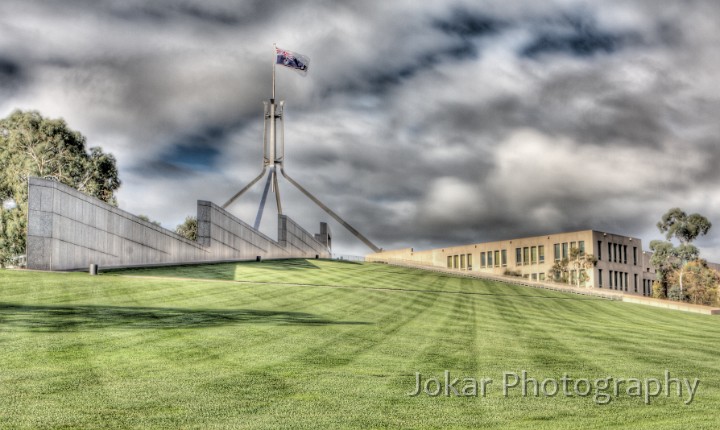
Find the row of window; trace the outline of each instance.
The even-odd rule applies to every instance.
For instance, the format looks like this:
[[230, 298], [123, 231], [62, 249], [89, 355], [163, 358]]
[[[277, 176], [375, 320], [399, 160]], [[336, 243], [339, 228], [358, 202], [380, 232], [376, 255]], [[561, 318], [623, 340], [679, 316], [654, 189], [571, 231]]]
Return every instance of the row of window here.
[[534, 281], [545, 281], [545, 273], [533, 273], [531, 274], [525, 274], [524, 273], [523, 278], [527, 279], [531, 279]]
[[519, 248], [516, 248], [516, 266], [526, 265], [543, 264], [545, 261], [545, 249], [543, 245], [538, 245], [540, 246], [535, 246]]
[[644, 279], [643, 282], [643, 296], [652, 296], [653, 293], [652, 288], [653, 282], [652, 280]]
[[[607, 253], [609, 262], [614, 262], [628, 264], [628, 246], [620, 244], [608, 242], [607, 245]], [[633, 265], [638, 265], [638, 248], [633, 246]], [[598, 254], [597, 256], [598, 260], [602, 260], [602, 241], [598, 241]]]
[[[627, 292], [629, 287], [629, 273], [616, 271], [608, 270], [608, 288]], [[598, 268], [598, 287], [602, 289], [604, 284], [603, 277], [603, 270]], [[633, 274], [633, 289], [636, 294], [638, 291], [638, 274]]]
[[571, 249], [575, 248], [579, 249], [580, 255], [585, 255], [585, 241], [580, 241], [576, 242], [571, 242], [558, 243], [554, 244], [554, 260], [559, 261], [566, 258], [569, 258], [569, 253]]
[[507, 267], [507, 250], [499, 250], [484, 252], [480, 252], [480, 267], [482, 268], [503, 267]]
[[472, 270], [472, 254], [458, 254], [460, 255], [447, 256], [447, 267], [454, 269], [464, 269], [467, 267], [468, 270]]

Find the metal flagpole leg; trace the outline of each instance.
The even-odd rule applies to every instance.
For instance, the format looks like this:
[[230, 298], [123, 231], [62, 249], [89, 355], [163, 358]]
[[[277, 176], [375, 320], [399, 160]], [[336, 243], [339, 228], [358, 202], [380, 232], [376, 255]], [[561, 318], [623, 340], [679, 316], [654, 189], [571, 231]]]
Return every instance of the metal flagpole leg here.
[[254, 230], [258, 230], [260, 225], [268, 192], [271, 184], [272, 171], [268, 176], [264, 189], [258, 210], [255, 221], [254, 226]]
[[265, 173], [267, 168], [264, 166], [261, 173], [252, 181], [227, 201], [221, 208], [225, 209], [244, 193], [249, 189], [264, 176]]
[[274, 192], [276, 197], [276, 201], [278, 213], [280, 216], [282, 213], [282, 208], [279, 188], [279, 184], [278, 184], [276, 168], [273, 168], [272, 174], [273, 178], [273, 182]]
[[287, 175], [282, 166], [281, 167], [281, 172], [284, 177], [304, 194], [313, 201], [338, 222], [375, 252], [377, 253], [382, 251], [382, 249], [378, 247], [349, 224], [342, 219], [342, 218], [321, 202], [308, 191], [302, 187], [302, 186]]

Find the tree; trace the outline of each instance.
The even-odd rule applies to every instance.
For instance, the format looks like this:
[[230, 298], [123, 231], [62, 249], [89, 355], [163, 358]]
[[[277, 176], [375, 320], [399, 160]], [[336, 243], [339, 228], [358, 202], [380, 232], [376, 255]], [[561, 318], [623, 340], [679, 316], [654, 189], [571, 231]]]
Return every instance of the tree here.
[[[569, 256], [560, 260], [555, 262], [550, 270], [553, 280], [557, 282], [568, 283], [572, 283], [578, 287], [585, 284], [588, 279], [587, 270], [593, 268], [597, 262], [597, 258], [591, 254], [587, 254], [578, 248], [574, 247], [570, 249]], [[574, 271], [575, 275], [571, 280], [568, 276], [569, 271]]]
[[96, 147], [86, 150], [86, 139], [78, 132], [70, 129], [63, 119], [47, 119], [35, 111], [24, 112], [19, 110], [0, 120], [0, 203], [13, 201], [14, 205], [0, 204], [0, 265], [5, 265], [16, 256], [24, 254], [27, 228], [27, 177], [34, 176], [52, 179], [73, 187], [81, 191], [116, 206], [115, 192], [120, 186], [115, 158]]
[[706, 235], [712, 226], [707, 218], [697, 213], [688, 215], [679, 208], [672, 208], [662, 216], [661, 221], [656, 224], [661, 233], [666, 233], [666, 239], [670, 240], [674, 238], [678, 239], [682, 245], [687, 245], [701, 235]]
[[591, 269], [596, 265], [597, 259], [594, 255], [586, 253], [578, 248], [570, 248], [570, 257], [568, 263], [569, 267], [573, 269], [576, 273], [575, 280], [576, 286], [579, 287], [589, 279], [586, 269]]
[[687, 263], [685, 273], [685, 283], [687, 295], [690, 301], [695, 304], [710, 305], [718, 305], [718, 286], [720, 283], [720, 274], [715, 270], [709, 267], [704, 260], [698, 260]]
[[197, 218], [192, 216], [187, 216], [184, 222], [176, 227], [176, 233], [190, 240], [195, 241], [197, 240], [197, 236], [198, 228]]
[[[670, 275], [677, 271], [677, 283], [679, 290], [676, 296], [683, 301], [685, 296], [684, 285], [684, 276], [688, 263], [699, 258], [699, 249], [690, 243], [700, 236], [707, 234], [712, 226], [711, 222], [705, 217], [696, 213], [689, 215], [679, 208], [672, 208], [662, 216], [657, 226], [661, 233], [665, 233], [666, 241], [652, 241], [649, 246], [653, 252], [650, 263], [655, 267], [660, 287], [653, 294], [657, 296], [663, 295], [670, 297], [671, 284]], [[673, 238], [679, 241], [680, 245], [676, 247], [670, 242]]]

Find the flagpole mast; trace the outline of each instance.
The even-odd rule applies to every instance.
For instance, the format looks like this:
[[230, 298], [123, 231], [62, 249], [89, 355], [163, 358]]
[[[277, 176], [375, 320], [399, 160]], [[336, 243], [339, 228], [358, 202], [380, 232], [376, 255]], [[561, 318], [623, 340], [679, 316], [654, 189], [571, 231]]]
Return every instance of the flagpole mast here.
[[270, 100], [270, 140], [269, 144], [270, 148], [269, 158], [270, 174], [269, 178], [272, 178], [271, 188], [276, 197], [277, 208], [279, 214], [282, 214], [282, 208], [279, 193], [275, 164], [275, 160], [277, 156], [276, 137], [276, 110], [275, 97], [276, 93], [275, 89], [276, 85], [276, 79], [275, 75], [277, 59], [277, 48], [275, 42], [273, 45], [273, 57], [272, 80], [272, 97]]
[[277, 50], [275, 42], [273, 45], [273, 54], [272, 75], [272, 98], [274, 101], [275, 97], [275, 68], [277, 60]]

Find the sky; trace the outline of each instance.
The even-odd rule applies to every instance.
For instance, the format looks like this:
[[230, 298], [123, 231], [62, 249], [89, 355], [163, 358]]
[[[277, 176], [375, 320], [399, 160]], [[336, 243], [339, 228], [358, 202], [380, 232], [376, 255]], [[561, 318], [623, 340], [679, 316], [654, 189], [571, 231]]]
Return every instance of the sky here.
[[[227, 0], [66, 0], [62, 1], [4, 0], [0, 3], [0, 116], [17, 109], [37, 110], [50, 119], [60, 117], [87, 137], [89, 146], [99, 146], [116, 156], [122, 183], [117, 195], [121, 209], [145, 215], [171, 229], [195, 212], [197, 199], [223, 203], [261, 171], [263, 100], [270, 98], [273, 43], [311, 58], [307, 77], [278, 66], [276, 98], [285, 100], [286, 172], [384, 250], [408, 247], [423, 249], [587, 229], [640, 237], [646, 250], [650, 240], [663, 238], [654, 224], [672, 206], [705, 215], [717, 227], [697, 242], [705, 258], [720, 262], [720, 91], [720, 7], [715, 0], [590, 1], [570, 0], [325, 1]], [[313, 233], [321, 220], [330, 221], [336, 254], [363, 255], [370, 251], [282, 178], [280, 184], [284, 212]], [[250, 223], [254, 219], [262, 189], [261, 182], [228, 209]], [[261, 229], [276, 238], [275, 207], [270, 198]]]

